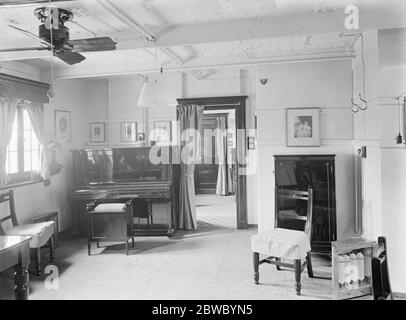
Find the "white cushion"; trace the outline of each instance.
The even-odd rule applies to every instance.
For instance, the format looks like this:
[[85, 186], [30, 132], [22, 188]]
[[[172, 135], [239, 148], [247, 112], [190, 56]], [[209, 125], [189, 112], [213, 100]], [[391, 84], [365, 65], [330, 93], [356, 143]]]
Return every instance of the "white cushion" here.
[[123, 203], [103, 203], [98, 205], [95, 208], [89, 212], [91, 212], [98, 213], [96, 212], [104, 213], [123, 212], [125, 204]]
[[305, 232], [301, 231], [278, 228], [273, 229], [264, 230], [251, 237], [251, 247], [252, 251], [269, 256], [277, 257], [290, 260], [298, 259], [302, 260], [306, 258], [307, 252], [311, 250], [309, 237]]
[[54, 225], [54, 221], [48, 221], [46, 222], [37, 223], [29, 224], [25, 224], [14, 227], [6, 231], [6, 235], [28, 235], [32, 237], [30, 241], [30, 248], [37, 248], [41, 247], [47, 243], [47, 242], [54, 233], [55, 229]]

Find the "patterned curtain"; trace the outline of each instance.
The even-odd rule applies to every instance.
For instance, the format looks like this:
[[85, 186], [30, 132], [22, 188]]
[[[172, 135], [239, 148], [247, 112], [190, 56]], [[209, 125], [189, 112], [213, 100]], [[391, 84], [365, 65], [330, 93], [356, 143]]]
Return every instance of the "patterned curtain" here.
[[0, 186], [7, 184], [8, 181], [8, 177], [6, 173], [6, 169], [7, 149], [9, 143], [11, 139], [13, 125], [16, 114], [17, 99], [8, 98], [0, 97]]
[[228, 195], [227, 158], [227, 142], [226, 121], [224, 117], [220, 117], [216, 119], [218, 123], [216, 133], [216, 151], [218, 159], [219, 164], [218, 165], [218, 174], [216, 188], [216, 195]]
[[179, 207], [177, 221], [177, 227], [180, 229], [185, 229], [189, 230], [196, 229], [197, 225], [196, 219], [195, 196], [194, 173], [195, 164], [200, 163], [201, 153], [200, 134], [201, 130], [204, 107], [197, 105], [177, 105], [177, 114], [179, 126], [179, 138], [181, 148], [180, 153], [180, 174], [179, 197]]
[[[59, 172], [63, 165], [58, 164], [55, 159], [56, 153], [56, 147], [55, 143], [48, 134], [45, 127], [44, 118], [44, 111], [43, 104], [34, 102], [25, 101], [25, 106], [28, 112], [32, 125], [34, 131], [41, 145], [40, 162], [40, 171], [39, 173], [42, 179], [47, 180], [55, 173]], [[59, 168], [56, 171], [55, 168]]]

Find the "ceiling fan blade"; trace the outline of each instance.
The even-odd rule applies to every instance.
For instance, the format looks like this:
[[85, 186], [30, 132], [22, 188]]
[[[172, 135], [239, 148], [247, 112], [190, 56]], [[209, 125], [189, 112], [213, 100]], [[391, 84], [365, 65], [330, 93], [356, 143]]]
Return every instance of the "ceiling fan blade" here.
[[34, 38], [51, 47], [53, 47], [50, 43], [31, 32], [20, 28], [12, 25], [10, 25], [8, 26], [33, 38]]
[[27, 47], [23, 48], [16, 48], [0, 49], [0, 52], [10, 52], [25, 51], [42, 50], [51, 50], [51, 48], [45, 47]]
[[79, 63], [87, 58], [84, 57], [84, 56], [78, 53], [74, 52], [64, 51], [65, 52], [56, 53], [55, 56], [59, 58], [68, 64], [71, 65]]
[[67, 44], [73, 47], [72, 51], [76, 52], [99, 51], [104, 51], [115, 50], [116, 48], [116, 42], [115, 42], [109, 37], [100, 37], [96, 38], [91, 38], [85, 39], [71, 40], [67, 41]]

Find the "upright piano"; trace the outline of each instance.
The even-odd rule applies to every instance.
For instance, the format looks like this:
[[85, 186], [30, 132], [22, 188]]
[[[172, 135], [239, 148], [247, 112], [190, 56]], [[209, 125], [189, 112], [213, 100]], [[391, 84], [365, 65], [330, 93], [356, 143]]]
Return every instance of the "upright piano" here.
[[[71, 204], [73, 232], [80, 235], [86, 235], [85, 210], [86, 204], [94, 200], [113, 199], [122, 200], [134, 198], [133, 214], [134, 228], [134, 235], [165, 235], [171, 237], [174, 232], [175, 219], [174, 215], [176, 200], [173, 179], [170, 147], [161, 147], [158, 153], [150, 147], [136, 147], [132, 148], [114, 148], [92, 149], [72, 150], [73, 162], [73, 172], [74, 184], [72, 188], [68, 190], [68, 198]], [[156, 162], [157, 156], [167, 160], [157, 164]]]

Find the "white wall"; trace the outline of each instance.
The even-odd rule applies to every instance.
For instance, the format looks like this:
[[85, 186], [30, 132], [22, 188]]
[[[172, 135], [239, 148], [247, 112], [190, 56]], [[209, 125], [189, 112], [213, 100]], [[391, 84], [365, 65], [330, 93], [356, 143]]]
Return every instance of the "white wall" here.
[[[337, 227], [338, 239], [344, 239], [354, 235], [354, 212], [355, 208], [354, 197], [354, 165], [352, 140], [353, 136], [353, 126], [352, 115], [349, 109], [349, 102], [351, 95], [351, 65], [349, 61], [325, 61], [323, 62], [309, 62], [284, 64], [264, 66], [258, 69], [256, 83], [256, 112], [258, 120], [258, 174], [262, 178], [258, 179], [257, 192], [258, 214], [258, 224], [260, 229], [274, 228], [274, 188], [275, 184], [274, 165], [274, 155], [291, 154], [336, 154], [336, 189]], [[286, 147], [286, 109], [291, 107], [321, 107], [321, 147]], [[268, 84], [261, 85], [259, 80], [264, 78], [268, 79]]]
[[[396, 144], [396, 137], [399, 131], [398, 105], [394, 98], [406, 90], [406, 58], [401, 39], [406, 37], [406, 29], [393, 29], [382, 31], [373, 30], [364, 33], [364, 55], [366, 91], [365, 95], [368, 102], [368, 110], [354, 114], [354, 125], [355, 147], [362, 145], [367, 146], [367, 158], [363, 160], [363, 179], [362, 183], [363, 215], [363, 237], [377, 240], [378, 235], [387, 237], [389, 261], [389, 269], [393, 291], [406, 293], [406, 279], [403, 274], [406, 267], [406, 254], [404, 250], [404, 236], [406, 229], [403, 199], [406, 191], [406, 150], [404, 144]], [[354, 98], [358, 96], [358, 92], [362, 89], [362, 63], [361, 54], [353, 61], [354, 79]], [[401, 133], [405, 138], [404, 113], [404, 106], [401, 105]], [[357, 50], [360, 54], [361, 49], [358, 43]]]
[[[84, 99], [85, 111], [84, 118], [86, 122], [87, 131], [84, 137], [84, 145], [91, 147], [102, 146], [106, 146], [109, 142], [109, 136], [110, 132], [108, 124], [109, 120], [109, 87], [107, 79], [93, 79], [84, 81], [83, 85], [85, 89], [85, 95]], [[90, 142], [90, 129], [89, 124], [95, 122], [100, 122], [106, 124], [105, 129], [105, 142], [98, 143], [94, 143]]]
[[387, 236], [389, 269], [392, 287], [392, 291], [406, 293], [406, 278], [405, 274], [406, 266], [405, 240], [406, 228], [406, 219], [404, 199], [406, 192], [406, 149], [386, 149], [382, 154], [382, 204], [381, 221], [377, 221], [382, 223], [379, 232], [375, 232], [375, 236], [380, 235]]
[[[15, 188], [16, 211], [19, 223], [29, 222], [32, 217], [40, 213], [50, 211], [59, 211], [60, 231], [65, 230], [71, 226], [71, 218], [69, 204], [67, 200], [67, 190], [72, 184], [72, 162], [70, 149], [75, 148], [81, 148], [84, 142], [83, 138], [84, 136], [85, 96], [85, 90], [81, 80], [64, 80], [55, 82], [56, 98], [52, 99], [50, 104], [44, 104], [45, 118], [45, 123], [48, 133], [53, 137], [55, 132], [54, 109], [71, 111], [72, 137], [71, 142], [67, 142], [61, 145], [57, 152], [57, 161], [63, 165], [61, 173], [51, 177], [51, 184], [45, 187], [40, 183]], [[3, 207], [0, 213], [1, 216], [6, 213]]]
[[142, 108], [137, 107], [138, 98], [141, 90], [143, 81], [140, 77], [135, 77], [133, 78], [116, 78], [110, 79], [108, 84], [109, 86], [107, 90], [109, 94], [108, 100], [109, 116], [110, 123], [109, 130], [109, 142], [112, 147], [124, 145], [121, 141], [120, 124], [122, 122], [137, 122], [138, 128], [138, 132], [143, 132], [143, 127], [144, 123], [143, 118], [143, 112]]

